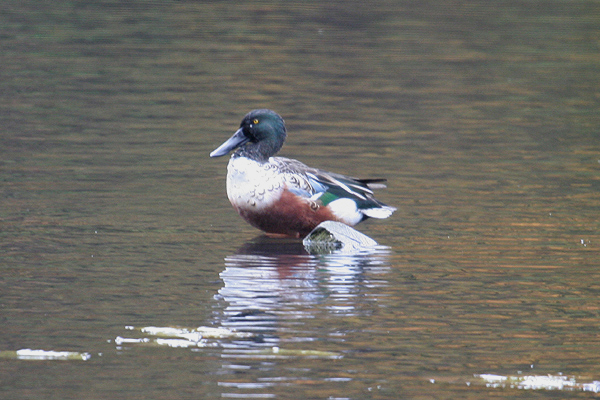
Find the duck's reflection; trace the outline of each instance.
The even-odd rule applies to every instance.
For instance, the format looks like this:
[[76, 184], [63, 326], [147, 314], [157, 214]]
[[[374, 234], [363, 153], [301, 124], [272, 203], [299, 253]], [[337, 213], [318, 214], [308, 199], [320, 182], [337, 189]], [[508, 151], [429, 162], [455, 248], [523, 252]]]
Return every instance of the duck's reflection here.
[[219, 274], [224, 283], [216, 298], [223, 303], [219, 324], [242, 331], [253, 331], [271, 341], [283, 331], [308, 331], [307, 321], [338, 315], [358, 315], [369, 313], [368, 308], [361, 308], [365, 297], [373, 298], [378, 286], [387, 285], [382, 277], [388, 270], [387, 249], [382, 248], [368, 254], [315, 256], [308, 254], [300, 241], [262, 236], [247, 243], [234, 254], [225, 258], [225, 269]]

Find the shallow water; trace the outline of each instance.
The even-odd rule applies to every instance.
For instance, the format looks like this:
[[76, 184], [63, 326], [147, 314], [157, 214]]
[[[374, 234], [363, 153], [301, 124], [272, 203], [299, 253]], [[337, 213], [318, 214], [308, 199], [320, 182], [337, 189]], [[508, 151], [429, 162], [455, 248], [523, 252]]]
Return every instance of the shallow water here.
[[[312, 3], [248, 2], [103, 3], [6, 1], [0, 16], [2, 134], [0, 138], [0, 351], [35, 349], [90, 353], [89, 361], [0, 359], [0, 392], [3, 398], [159, 399], [164, 398], [532, 398], [549, 394], [516, 388], [486, 387], [474, 374], [575, 376], [578, 382], [600, 381], [599, 233], [600, 187], [598, 5], [593, 2], [435, 2], [342, 2]], [[273, 108], [285, 117], [290, 134], [281, 154], [318, 167], [355, 176], [388, 178], [388, 188], [377, 197], [399, 209], [388, 221], [367, 221], [356, 228], [386, 246], [375, 253], [352, 256], [313, 256], [296, 240], [267, 239], [238, 217], [225, 196], [225, 159], [210, 159], [207, 154], [231, 135], [247, 110], [261, 107]], [[184, 348], [116, 342], [115, 338], [143, 338], [144, 327], [223, 327], [251, 333], [251, 338], [211, 338], [205, 347]], [[556, 390], [555, 397], [588, 396], [587, 392]]]

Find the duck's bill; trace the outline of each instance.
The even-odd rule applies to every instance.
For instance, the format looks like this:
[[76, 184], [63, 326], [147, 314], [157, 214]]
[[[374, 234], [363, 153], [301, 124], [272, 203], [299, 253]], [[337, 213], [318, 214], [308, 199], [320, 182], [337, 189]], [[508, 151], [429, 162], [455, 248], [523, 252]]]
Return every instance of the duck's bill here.
[[235, 132], [233, 136], [212, 152], [210, 153], [210, 157], [218, 157], [226, 155], [226, 154], [249, 141], [249, 140], [243, 133], [241, 128]]

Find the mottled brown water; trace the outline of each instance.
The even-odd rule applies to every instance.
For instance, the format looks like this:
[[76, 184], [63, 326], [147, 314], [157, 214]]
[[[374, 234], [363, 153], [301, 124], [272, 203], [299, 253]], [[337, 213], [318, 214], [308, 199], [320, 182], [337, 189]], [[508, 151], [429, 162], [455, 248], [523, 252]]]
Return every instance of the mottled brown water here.
[[[206, 2], [4, 1], [0, 8], [0, 351], [28, 348], [90, 352], [88, 362], [0, 359], [0, 398], [46, 398], [51, 399], [346, 398], [477, 399], [545, 397], [551, 393], [489, 388], [471, 383], [474, 374], [566, 374], [586, 383], [600, 379], [600, 112], [600, 6], [590, 1], [454, 1]], [[209, 159], [207, 154], [233, 133], [246, 111], [261, 107], [273, 108], [286, 118], [290, 137], [281, 154], [321, 168], [356, 176], [388, 178], [389, 188], [377, 197], [399, 209], [390, 220], [366, 222], [357, 228], [390, 249], [369, 255], [310, 257], [296, 241], [266, 239], [236, 216], [225, 196], [225, 159]], [[115, 337], [139, 337], [126, 326], [222, 326], [255, 333], [253, 340], [225, 339], [210, 342], [214, 347], [190, 349], [115, 344]], [[553, 397], [589, 396], [583, 392], [558, 392]]]

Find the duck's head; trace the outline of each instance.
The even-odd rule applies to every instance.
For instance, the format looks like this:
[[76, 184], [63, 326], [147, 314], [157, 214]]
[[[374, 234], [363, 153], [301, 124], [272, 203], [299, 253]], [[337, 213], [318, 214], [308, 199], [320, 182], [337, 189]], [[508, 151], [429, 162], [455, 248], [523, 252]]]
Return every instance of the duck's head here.
[[210, 153], [210, 157], [217, 157], [225, 155], [236, 148], [240, 148], [237, 154], [251, 158], [260, 161], [265, 161], [270, 157], [277, 153], [282, 147], [286, 137], [286, 130], [283, 118], [272, 110], [264, 109], [250, 111], [243, 119], [238, 130], [234, 134], [233, 136], [212, 152]]

